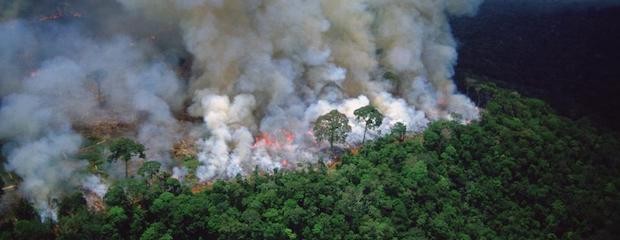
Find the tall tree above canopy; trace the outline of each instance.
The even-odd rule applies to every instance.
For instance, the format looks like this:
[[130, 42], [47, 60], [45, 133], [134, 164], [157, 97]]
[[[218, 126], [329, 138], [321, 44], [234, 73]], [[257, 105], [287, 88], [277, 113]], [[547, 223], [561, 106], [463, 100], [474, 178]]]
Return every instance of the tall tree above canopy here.
[[111, 143], [110, 148], [111, 154], [108, 159], [109, 162], [113, 162], [119, 160], [123, 160], [125, 163], [125, 177], [128, 178], [128, 164], [132, 157], [137, 156], [141, 158], [145, 158], [145, 154], [144, 151], [145, 149], [143, 145], [136, 142], [130, 139], [126, 138], [120, 138]]
[[155, 175], [159, 173], [161, 167], [161, 163], [154, 161], [146, 161], [138, 170], [138, 174], [149, 179], [150, 179]]
[[354, 115], [356, 116], [356, 120], [364, 124], [364, 128], [363, 139], [362, 144], [364, 144], [366, 135], [368, 129], [374, 129], [378, 127], [382, 124], [384, 116], [372, 105], [367, 105], [354, 111]]
[[407, 129], [406, 130], [406, 125], [401, 122], [397, 122], [391, 129], [391, 134], [397, 137], [398, 137], [399, 141], [401, 141], [402, 142], [404, 140]]
[[348, 119], [345, 115], [341, 113], [336, 110], [333, 110], [328, 113], [319, 117], [316, 121], [313, 128], [314, 134], [318, 142], [327, 140], [330, 144], [330, 148], [333, 152], [334, 143], [344, 143], [347, 136], [351, 129], [348, 123]]

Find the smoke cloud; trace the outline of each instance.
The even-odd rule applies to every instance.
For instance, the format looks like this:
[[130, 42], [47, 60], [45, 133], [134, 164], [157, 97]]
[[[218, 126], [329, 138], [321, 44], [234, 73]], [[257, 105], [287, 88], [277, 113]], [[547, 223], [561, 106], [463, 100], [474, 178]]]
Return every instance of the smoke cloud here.
[[[76, 157], [82, 145], [84, 129], [96, 128], [99, 123], [112, 121], [129, 126], [122, 134], [132, 137], [147, 147], [147, 159], [161, 162], [181, 178], [187, 172], [170, 154], [176, 142], [188, 137], [195, 138], [200, 164], [195, 175], [202, 181], [244, 175], [254, 170], [293, 169], [318, 161], [323, 144], [315, 142], [311, 131], [313, 120], [335, 108], [349, 116], [353, 131], [347, 139], [347, 145], [361, 142], [364, 127], [354, 121], [353, 110], [368, 104], [374, 105], [387, 117], [379, 130], [371, 133], [372, 138], [384, 133], [396, 122], [404, 122], [411, 131], [421, 131], [431, 120], [452, 119], [467, 122], [478, 118], [478, 108], [466, 97], [458, 93], [452, 80], [453, 67], [457, 60], [456, 47], [448, 22], [449, 15], [473, 15], [482, 0], [386, 0], [382, 1], [362, 0], [119, 0], [99, 3], [88, 1], [68, 1], [60, 7], [49, 2], [25, 9], [16, 6], [28, 6], [29, 1], [13, 1], [13, 10], [3, 13], [0, 24], [0, 139], [7, 142], [3, 148], [9, 170], [14, 171], [24, 179], [20, 189], [45, 216], [54, 217], [54, 208], [48, 201], [61, 195], [67, 186], [82, 186], [102, 196], [106, 190], [100, 178], [84, 173], [86, 162]], [[45, 9], [50, 9], [52, 16], [45, 15]]]

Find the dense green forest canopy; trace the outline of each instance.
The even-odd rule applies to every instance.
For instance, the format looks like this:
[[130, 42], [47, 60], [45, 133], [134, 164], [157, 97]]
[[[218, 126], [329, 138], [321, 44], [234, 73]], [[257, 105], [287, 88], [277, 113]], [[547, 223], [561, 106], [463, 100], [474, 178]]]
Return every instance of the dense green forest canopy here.
[[24, 201], [8, 216], [4, 216], [0, 226], [2, 239], [333, 239], [608, 239], [620, 235], [619, 146], [618, 136], [592, 127], [587, 121], [574, 121], [558, 116], [543, 101], [522, 97], [518, 93], [482, 84], [473, 89], [484, 109], [481, 120], [467, 125], [446, 121], [433, 122], [423, 133], [403, 135], [402, 129], [396, 128], [394, 133], [366, 143], [358, 149], [342, 155], [335, 166], [321, 164], [297, 171], [278, 171], [268, 175], [257, 172], [250, 176], [215, 182], [203, 191], [192, 193], [187, 182], [182, 183], [148, 165], [143, 174], [114, 182], [105, 197], [106, 209], [99, 211], [89, 211], [81, 192], [68, 196], [60, 202], [59, 222], [55, 223], [39, 219], [32, 208]]

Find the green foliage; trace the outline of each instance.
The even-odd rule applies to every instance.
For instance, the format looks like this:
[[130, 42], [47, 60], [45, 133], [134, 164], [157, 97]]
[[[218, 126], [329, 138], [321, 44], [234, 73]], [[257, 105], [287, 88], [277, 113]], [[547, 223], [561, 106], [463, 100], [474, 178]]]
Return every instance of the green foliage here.
[[[405, 139], [400, 130], [393, 130], [391, 135], [368, 142], [359, 150], [365, 154], [346, 154], [341, 157], [343, 163], [334, 169], [314, 166], [304, 170], [263, 175], [256, 173], [247, 177], [214, 182], [206, 191], [192, 194], [179, 181], [165, 176], [151, 179], [134, 178], [116, 182], [111, 186], [105, 198], [108, 209], [102, 213], [89, 213], [77, 196], [64, 199], [55, 237], [63, 239], [385, 239], [613, 239], [620, 234], [620, 183], [619, 142], [617, 136], [595, 129], [583, 122], [576, 122], [557, 116], [541, 101], [524, 98], [514, 93], [489, 87], [483, 89], [490, 98], [480, 121], [465, 126], [451, 121], [433, 122], [425, 132]], [[38, 225], [38, 219], [31, 209], [22, 206], [17, 221], [1, 225], [2, 237], [9, 239], [47, 237], [51, 230], [48, 224]]]
[[13, 239], [21, 239], [25, 240], [38, 239], [51, 239], [54, 237], [51, 233], [51, 223], [43, 223], [37, 220], [18, 220], [14, 227], [13, 235]]
[[106, 141], [100, 141], [100, 139], [92, 138], [88, 138], [86, 142], [80, 151], [78, 158], [81, 159], [87, 160], [89, 164], [88, 171], [93, 174], [105, 175], [102, 166], [106, 161], [104, 154], [106, 146], [104, 143]]
[[120, 239], [128, 233], [128, 222], [129, 218], [125, 211], [122, 207], [115, 206], [108, 209], [104, 219], [106, 223], [104, 227], [104, 233], [112, 239]]
[[168, 231], [165, 225], [161, 223], [155, 223], [148, 227], [146, 231], [140, 236], [140, 240], [156, 240], [173, 239]]
[[151, 178], [155, 175], [159, 173], [161, 167], [161, 163], [154, 161], [146, 161], [138, 170], [138, 174], [146, 178]]
[[137, 143], [130, 139], [126, 138], [120, 138], [111, 143], [110, 146], [111, 155], [110, 155], [109, 159], [114, 161], [120, 159], [124, 161], [128, 161], [134, 156], [138, 156], [141, 158], [145, 158], [144, 150], [144, 146], [138, 143]]
[[81, 209], [86, 207], [86, 202], [82, 195], [83, 194], [79, 192], [75, 192], [77, 193], [74, 193], [64, 197], [60, 202], [59, 207], [59, 214], [62, 215], [69, 215], [74, 213], [80, 210]]
[[62, 234], [58, 237], [61, 239], [105, 239], [109, 238], [104, 235], [104, 229], [110, 229], [111, 227], [107, 226], [104, 217], [98, 214], [89, 212], [86, 208], [80, 208], [71, 214], [64, 214], [59, 220], [58, 225], [58, 229]]
[[128, 177], [128, 164], [132, 157], [137, 156], [141, 158], [145, 158], [145, 152], [144, 154], [145, 149], [143, 145], [135, 142], [133, 140], [126, 138], [121, 138], [116, 140], [110, 144], [110, 151], [111, 153], [108, 159], [111, 162], [119, 160], [123, 160], [125, 163], [125, 177]]
[[374, 129], [378, 127], [382, 124], [384, 116], [372, 105], [368, 105], [357, 109], [353, 112], [356, 117], [356, 120], [364, 124], [364, 129], [362, 145], [365, 141], [366, 133], [368, 129]]
[[193, 157], [185, 157], [183, 160], [183, 166], [185, 166], [188, 172], [184, 179], [184, 180], [190, 184], [195, 184], [198, 180], [197, 176], [196, 175], [196, 171], [200, 163], [197, 158]]
[[347, 136], [351, 129], [348, 123], [348, 119], [345, 115], [341, 113], [336, 110], [333, 110], [328, 113], [319, 117], [316, 121], [313, 128], [314, 135], [319, 142], [327, 140], [330, 144], [330, 148], [333, 150], [334, 143], [341, 143], [345, 142]]
[[[25, 200], [15, 199], [18, 202], [11, 205], [5, 205], [2, 211], [3, 216], [0, 219], [0, 239], [53, 239], [52, 229], [53, 225], [46, 218], [44, 222], [36, 213], [33, 207], [28, 204]], [[3, 203], [3, 204], [11, 204], [9, 199], [9, 201]]]
[[405, 137], [407, 130], [405, 124], [404, 124], [401, 122], [397, 122], [391, 129], [391, 135], [396, 137], [401, 141], [402, 141], [406, 138]]

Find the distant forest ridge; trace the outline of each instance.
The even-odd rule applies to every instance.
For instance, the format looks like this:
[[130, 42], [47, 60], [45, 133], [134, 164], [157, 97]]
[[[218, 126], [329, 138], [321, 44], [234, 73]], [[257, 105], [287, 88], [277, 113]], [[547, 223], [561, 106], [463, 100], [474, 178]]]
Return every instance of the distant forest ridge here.
[[[500, 85], [515, 89], [527, 95], [541, 98], [548, 102], [563, 115], [576, 119], [587, 117], [593, 119], [602, 127], [620, 130], [620, 115], [617, 110], [620, 106], [620, 100], [617, 94], [620, 90], [618, 60], [620, 56], [620, 25], [620, 1], [612, 1], [617, 4], [602, 4], [606, 1], [593, 1], [601, 4], [593, 4], [582, 1], [572, 4], [562, 4], [564, 11], [547, 12], [535, 11], [519, 11], [534, 9], [533, 1], [504, 1], [492, 0], [484, 3], [476, 17], [452, 19], [452, 25], [455, 36], [459, 42], [459, 60], [457, 68], [458, 79], [462, 88], [465, 73], [474, 73], [488, 76]], [[555, 5], [542, 3], [535, 8], [539, 10]], [[586, 8], [574, 6], [591, 6]]]
[[620, 1], [614, 0], [486, 0], [481, 8], [495, 8], [499, 7], [510, 8], [512, 11], [519, 10], [527, 11], [531, 13], [537, 11], [552, 12], [566, 10], [581, 10], [587, 8], [602, 8], [620, 6]]

